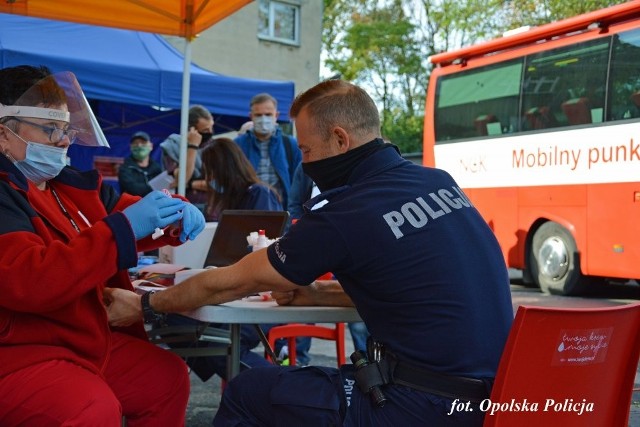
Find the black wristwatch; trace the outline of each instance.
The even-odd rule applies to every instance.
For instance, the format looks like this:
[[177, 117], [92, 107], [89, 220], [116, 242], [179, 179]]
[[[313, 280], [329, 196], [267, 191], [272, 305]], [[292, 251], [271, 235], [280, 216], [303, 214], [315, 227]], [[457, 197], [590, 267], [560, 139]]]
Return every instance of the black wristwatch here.
[[148, 291], [143, 294], [141, 298], [141, 304], [143, 315], [144, 322], [150, 324], [156, 323], [164, 319], [164, 314], [154, 311], [150, 304], [149, 299], [151, 295], [155, 293], [155, 291]]

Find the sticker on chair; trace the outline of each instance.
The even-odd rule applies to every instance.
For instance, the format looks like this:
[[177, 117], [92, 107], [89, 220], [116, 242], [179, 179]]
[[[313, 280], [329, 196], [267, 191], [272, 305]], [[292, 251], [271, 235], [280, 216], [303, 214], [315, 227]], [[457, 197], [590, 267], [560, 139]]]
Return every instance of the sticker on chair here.
[[580, 365], [602, 363], [605, 359], [614, 327], [609, 328], [573, 330], [561, 330], [552, 362], [552, 366], [565, 365]]

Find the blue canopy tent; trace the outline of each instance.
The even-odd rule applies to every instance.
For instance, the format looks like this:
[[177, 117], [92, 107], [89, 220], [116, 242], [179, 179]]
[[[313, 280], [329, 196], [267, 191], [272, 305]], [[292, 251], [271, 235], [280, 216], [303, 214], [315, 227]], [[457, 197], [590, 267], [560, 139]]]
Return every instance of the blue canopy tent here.
[[[48, 66], [53, 72], [70, 71], [76, 75], [111, 145], [111, 150], [81, 147], [72, 147], [70, 154], [73, 166], [84, 170], [93, 167], [94, 156], [109, 156], [122, 157], [128, 155], [129, 136], [135, 131], [144, 130], [150, 134], [155, 146], [153, 156], [158, 159], [157, 144], [171, 133], [179, 133], [184, 56], [157, 34], [70, 23], [0, 13], [0, 68], [26, 64]], [[278, 100], [281, 121], [288, 122], [288, 110], [294, 96], [294, 83], [238, 78], [213, 73], [191, 63], [190, 104], [203, 104], [215, 116], [217, 133], [235, 129], [248, 119], [250, 99], [257, 93], [268, 92]]]

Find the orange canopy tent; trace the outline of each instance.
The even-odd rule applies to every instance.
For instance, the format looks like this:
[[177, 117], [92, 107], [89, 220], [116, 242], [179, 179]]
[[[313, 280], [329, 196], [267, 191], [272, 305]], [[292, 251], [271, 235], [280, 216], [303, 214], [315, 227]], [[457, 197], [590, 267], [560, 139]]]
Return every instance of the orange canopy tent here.
[[3, 0], [0, 4], [0, 13], [7, 13], [94, 25], [111, 27], [178, 36], [191, 40], [198, 34], [251, 2], [252, 0], [88, 0]]
[[253, 0], [80, 0], [0, 0], [0, 13], [16, 14], [86, 24], [111, 27], [184, 37], [187, 41], [184, 56], [184, 67], [182, 92], [180, 169], [178, 192], [185, 195], [185, 179], [186, 143], [190, 80], [191, 48], [190, 42], [196, 35], [250, 3]]

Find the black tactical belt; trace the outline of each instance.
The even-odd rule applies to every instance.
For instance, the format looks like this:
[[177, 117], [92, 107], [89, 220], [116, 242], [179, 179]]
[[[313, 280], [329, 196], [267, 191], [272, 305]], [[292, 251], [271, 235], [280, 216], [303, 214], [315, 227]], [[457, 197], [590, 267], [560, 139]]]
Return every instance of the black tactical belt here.
[[489, 398], [491, 385], [490, 381], [484, 381], [479, 379], [448, 375], [428, 370], [403, 361], [399, 361], [393, 353], [387, 351], [384, 357], [379, 363], [388, 367], [389, 377], [390, 383], [402, 385], [422, 391], [453, 399], [457, 399], [478, 403], [485, 399]]

